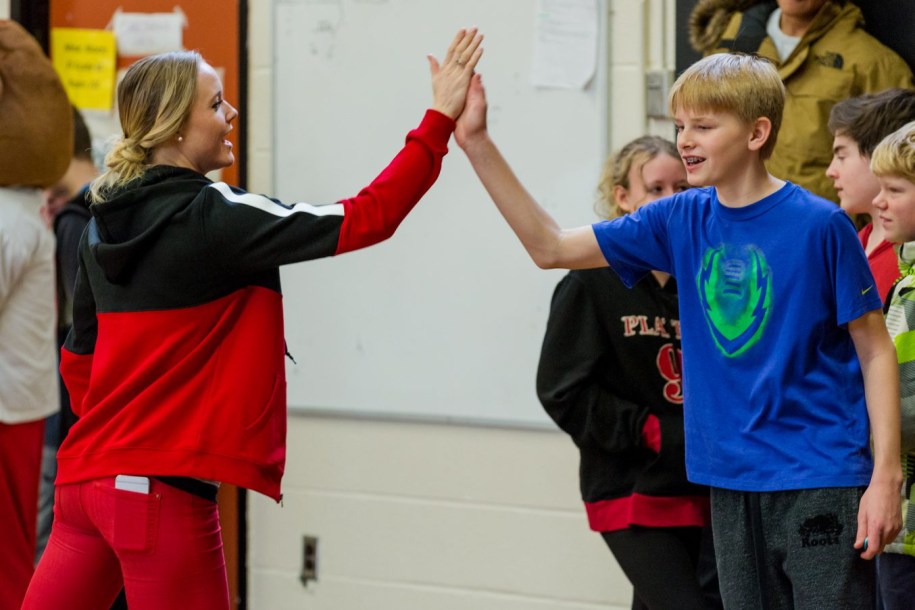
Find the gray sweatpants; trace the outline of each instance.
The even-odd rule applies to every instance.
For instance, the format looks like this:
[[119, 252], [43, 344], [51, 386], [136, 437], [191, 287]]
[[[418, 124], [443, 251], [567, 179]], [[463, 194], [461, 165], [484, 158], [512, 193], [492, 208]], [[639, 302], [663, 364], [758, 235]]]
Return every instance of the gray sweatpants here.
[[853, 548], [857, 527], [858, 505], [865, 488], [827, 488], [774, 492], [744, 492], [713, 488], [711, 492], [712, 522], [722, 598], [726, 610], [816, 610], [873, 609], [875, 605], [875, 575], [873, 562], [860, 559], [860, 551]]

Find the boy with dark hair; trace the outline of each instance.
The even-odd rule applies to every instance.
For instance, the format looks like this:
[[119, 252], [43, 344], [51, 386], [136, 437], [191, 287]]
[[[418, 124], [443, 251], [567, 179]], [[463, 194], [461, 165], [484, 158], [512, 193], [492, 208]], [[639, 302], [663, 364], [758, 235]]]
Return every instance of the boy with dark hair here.
[[[874, 94], [857, 96], [837, 103], [831, 110], [828, 126], [833, 136], [833, 158], [825, 174], [832, 179], [842, 207], [849, 215], [874, 217], [873, 199], [879, 191], [879, 182], [870, 169], [870, 158], [874, 149], [883, 138], [915, 118], [915, 91], [895, 88]], [[884, 238], [882, 223], [870, 222], [861, 229], [859, 236], [875, 278], [879, 295], [884, 301], [899, 274], [897, 256], [891, 243]]]
[[687, 471], [690, 481], [711, 486], [712, 518], [723, 602], [730, 608], [856, 609], [872, 605], [875, 597], [873, 559], [902, 526], [897, 492], [902, 480], [899, 452], [899, 396], [895, 351], [887, 333], [873, 279], [849, 217], [835, 205], [770, 175], [765, 168], [781, 119], [785, 91], [776, 69], [766, 60], [744, 55], [716, 54], [699, 61], [683, 73], [673, 87], [669, 104], [678, 130], [677, 143], [691, 185], [702, 186], [647, 205], [623, 218], [565, 231], [528, 195], [486, 132], [486, 97], [477, 74], [455, 134], [476, 172], [499, 209], [538, 266], [572, 268], [611, 266], [629, 286], [654, 269], [670, 273], [678, 279], [683, 353]]
[[[42, 192], [44, 203], [40, 209], [44, 221], [54, 232], [56, 240], [56, 254], [57, 336], [58, 348], [62, 345], [72, 325], [72, 307], [74, 287], [79, 263], [78, 248], [79, 240], [91, 216], [85, 195], [88, 190], [88, 183], [99, 174], [92, 158], [92, 143], [89, 130], [77, 107], [71, 107], [73, 123], [73, 153], [65, 173], [58, 181]], [[57, 470], [57, 450], [76, 419], [70, 404], [69, 395], [64, 384], [60, 383], [60, 411], [46, 419], [39, 499], [36, 554], [36, 565], [47, 544], [53, 518], [54, 486]]]
[[902, 400], [902, 456], [905, 479], [902, 494], [904, 526], [898, 537], [887, 545], [886, 552], [878, 558], [877, 565], [879, 599], [883, 610], [906, 610], [912, 606], [912, 595], [915, 588], [915, 517], [910, 516], [915, 507], [913, 492], [915, 481], [915, 331], [915, 206], [915, 122], [909, 122], [888, 136], [872, 151], [871, 167], [878, 180], [879, 190], [873, 202], [876, 211], [875, 222], [884, 228], [887, 240], [898, 244], [898, 263], [902, 276], [893, 288], [886, 305], [886, 324], [897, 348]]
[[70, 326], [72, 315], [72, 300], [78, 265], [78, 246], [80, 237], [91, 216], [86, 196], [89, 183], [100, 174], [93, 160], [91, 135], [81, 114], [74, 106], [72, 110], [74, 131], [73, 135], [74, 151], [66, 172], [62, 178], [43, 193], [45, 204], [41, 211], [55, 233], [57, 241], [57, 262], [60, 320], [62, 330]]

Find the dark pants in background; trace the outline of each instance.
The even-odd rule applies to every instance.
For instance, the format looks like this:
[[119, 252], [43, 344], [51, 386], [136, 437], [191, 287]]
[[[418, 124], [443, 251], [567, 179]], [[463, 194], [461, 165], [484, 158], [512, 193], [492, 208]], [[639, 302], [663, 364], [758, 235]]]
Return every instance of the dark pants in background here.
[[711, 532], [709, 528], [688, 527], [668, 528], [632, 527], [612, 532], [603, 532], [602, 536], [625, 574], [634, 587], [632, 610], [718, 610], [722, 608]]

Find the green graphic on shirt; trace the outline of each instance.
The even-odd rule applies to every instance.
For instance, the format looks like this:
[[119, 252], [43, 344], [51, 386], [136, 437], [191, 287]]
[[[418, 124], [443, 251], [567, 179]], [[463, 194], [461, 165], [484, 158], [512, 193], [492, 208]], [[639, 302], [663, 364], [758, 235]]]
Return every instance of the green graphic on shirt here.
[[771, 307], [772, 289], [770, 271], [762, 252], [754, 246], [735, 246], [723, 245], [707, 251], [704, 256], [702, 267], [697, 278], [699, 296], [707, 323], [717, 346], [727, 357], [735, 357], [743, 353], [758, 342], [766, 328]]

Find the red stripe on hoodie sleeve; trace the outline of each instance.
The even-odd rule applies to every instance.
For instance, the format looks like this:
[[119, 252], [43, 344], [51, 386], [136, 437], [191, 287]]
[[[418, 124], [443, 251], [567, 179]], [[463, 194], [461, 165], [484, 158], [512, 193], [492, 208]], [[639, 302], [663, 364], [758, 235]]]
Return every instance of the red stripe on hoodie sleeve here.
[[447, 153], [447, 144], [456, 123], [447, 116], [430, 109], [426, 113], [420, 125], [408, 134], [405, 146], [375, 180], [355, 197], [341, 201], [344, 206], [344, 218], [335, 255], [373, 245], [390, 237], [402, 221], [439, 176], [443, 156]]
[[61, 354], [60, 372], [70, 396], [71, 407], [75, 415], [82, 416], [82, 405], [89, 386], [93, 358], [92, 354], [80, 355], [63, 348]]

